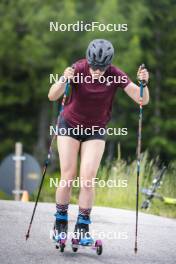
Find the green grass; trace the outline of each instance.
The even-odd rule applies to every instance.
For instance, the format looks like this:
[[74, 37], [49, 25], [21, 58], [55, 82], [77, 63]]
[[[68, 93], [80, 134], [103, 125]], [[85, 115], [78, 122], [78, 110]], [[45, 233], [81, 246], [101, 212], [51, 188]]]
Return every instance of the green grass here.
[[[134, 161], [130, 164], [126, 164], [126, 162], [118, 158], [112, 165], [108, 171], [106, 168], [100, 168], [99, 173], [100, 178], [106, 175], [106, 179], [127, 180], [128, 184], [126, 188], [119, 187], [113, 188], [96, 188], [96, 205], [135, 210], [136, 196], [136, 161]], [[154, 161], [149, 161], [147, 152], [143, 154], [141, 162], [140, 187], [144, 187], [148, 188], [150, 185], [154, 176], [156, 176], [158, 169]], [[161, 187], [157, 192], [164, 196], [169, 197], [176, 198], [176, 184], [175, 169], [176, 163], [172, 162], [168, 168], [163, 181], [163, 185]], [[141, 210], [144, 212], [162, 216], [176, 218], [176, 205], [166, 205], [161, 201], [153, 198], [151, 208], [148, 210]], [[139, 201], [140, 206], [145, 198], [140, 192]]]
[[11, 196], [6, 194], [2, 191], [0, 191], [0, 199], [3, 200], [11, 200], [14, 198]]
[[[125, 161], [121, 159], [120, 154], [119, 154], [117, 159], [108, 165], [101, 166], [98, 172], [97, 178], [100, 180], [104, 180], [107, 185], [108, 180], [116, 181], [117, 187], [110, 188], [106, 187], [102, 188], [97, 185], [96, 188], [96, 194], [95, 205], [102, 206], [127, 209], [131, 210], [135, 210], [136, 194], [136, 161], [134, 161], [129, 164]], [[142, 156], [141, 162], [140, 181], [140, 187], [149, 187], [152, 181], [153, 177], [157, 174], [158, 168], [156, 164], [153, 160], [149, 160], [147, 151]], [[157, 192], [165, 196], [176, 198], [176, 178], [175, 174], [176, 168], [176, 162], [173, 161], [168, 167], [167, 171], [164, 178], [163, 184]], [[167, 217], [176, 218], [176, 205], [165, 205], [161, 200], [153, 199], [151, 208], [147, 211], [142, 211], [144, 212]], [[55, 202], [55, 195], [56, 187], [50, 187], [50, 182], [51, 178], [55, 180], [60, 178], [59, 173], [55, 173], [51, 175], [46, 175], [44, 183], [39, 201], [44, 202]], [[78, 202], [79, 188], [74, 187], [72, 191], [71, 203], [75, 204]], [[34, 194], [30, 196], [30, 200], [32, 201], [36, 199], [37, 189]], [[9, 197], [5, 196], [0, 192], [0, 199], [9, 199]], [[144, 198], [140, 193], [139, 202], [140, 206]], [[127, 184], [127, 187], [121, 187], [125, 180]]]

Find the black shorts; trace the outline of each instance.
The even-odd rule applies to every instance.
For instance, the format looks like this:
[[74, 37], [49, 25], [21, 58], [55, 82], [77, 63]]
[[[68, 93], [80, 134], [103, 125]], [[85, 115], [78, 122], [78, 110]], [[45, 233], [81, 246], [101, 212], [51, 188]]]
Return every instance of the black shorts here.
[[[64, 136], [69, 136], [73, 138], [82, 142], [84, 142], [90, 140], [98, 139], [106, 141], [106, 133], [101, 133], [103, 132], [102, 129], [100, 134], [100, 131], [98, 129], [92, 133], [89, 130], [90, 135], [89, 136], [86, 132], [85, 134], [85, 129], [82, 128], [82, 131], [81, 128], [78, 132], [78, 129], [76, 135], [73, 128], [70, 125], [65, 119], [62, 114], [61, 114], [58, 120], [58, 126], [57, 135]], [[105, 132], [105, 129], [104, 130]]]

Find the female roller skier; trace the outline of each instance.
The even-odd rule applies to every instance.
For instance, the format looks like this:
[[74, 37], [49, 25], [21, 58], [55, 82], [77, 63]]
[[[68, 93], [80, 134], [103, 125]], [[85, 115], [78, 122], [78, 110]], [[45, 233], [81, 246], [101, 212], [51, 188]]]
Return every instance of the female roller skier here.
[[[80, 174], [79, 176], [83, 183], [80, 187], [79, 200], [79, 210], [74, 232], [87, 235], [80, 236], [79, 241], [82, 245], [92, 244], [93, 240], [89, 233], [90, 215], [94, 198], [94, 185], [90, 183], [96, 176], [102, 157], [105, 147], [105, 137], [98, 129], [92, 133], [81, 133], [78, 135], [74, 134], [69, 128], [74, 128], [80, 126], [91, 129], [95, 126], [99, 128], [105, 128], [111, 117], [112, 104], [116, 91], [120, 88], [137, 103], [139, 103], [139, 98], [140, 88], [134, 83], [130, 79], [124, 72], [117, 67], [111, 64], [114, 54], [114, 49], [110, 41], [102, 39], [94, 39], [88, 46], [85, 59], [81, 59], [74, 64], [74, 67], [67, 67], [58, 82], [52, 85], [48, 93], [49, 100], [54, 101], [58, 99], [64, 92], [67, 80], [69, 80], [72, 88], [72, 93], [61, 114], [58, 123], [58, 128], [65, 128], [67, 132], [65, 136], [59, 132], [57, 138], [57, 142], [61, 171], [61, 180], [67, 183], [74, 180], [77, 173], [77, 166], [78, 154], [80, 150]], [[58, 186], [56, 193], [56, 213], [55, 228], [57, 232], [56, 240], [59, 240], [62, 232], [67, 233], [68, 223], [67, 213], [71, 192], [71, 184], [64, 184], [64, 187]], [[137, 75], [140, 80], [145, 80], [148, 84], [149, 75], [148, 71], [139, 67]], [[83, 80], [81, 83], [74, 82], [74, 77], [78, 75], [85, 77], [89, 77], [89, 83]], [[149, 102], [149, 92], [146, 84], [144, 91], [143, 100], [144, 105]], [[105, 79], [111, 75], [111, 82], [105, 82], [99, 81]]]

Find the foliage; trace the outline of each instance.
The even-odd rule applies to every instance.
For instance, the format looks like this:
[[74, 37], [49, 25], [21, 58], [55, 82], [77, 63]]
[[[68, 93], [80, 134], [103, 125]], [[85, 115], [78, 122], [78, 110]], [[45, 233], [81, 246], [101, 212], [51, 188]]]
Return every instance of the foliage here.
[[[149, 69], [151, 78], [150, 84], [151, 102], [144, 110], [143, 149], [149, 146], [149, 153], [155, 157], [159, 154], [165, 162], [175, 158], [176, 153], [175, 138], [175, 130], [176, 126], [174, 109], [176, 105], [174, 93], [176, 81], [175, 75], [176, 65], [175, 61], [176, 52], [174, 48], [176, 35], [175, 29], [176, 6], [173, 0], [164, 0], [157, 2], [142, 0], [136, 0], [129, 2], [120, 0], [100, 1], [93, 2], [89, 1], [84, 2], [80, 1], [48, 1], [21, 0], [17, 1], [0, 1], [0, 21], [1, 25], [0, 38], [1, 45], [0, 50], [0, 118], [1, 128], [0, 132], [1, 140], [0, 156], [1, 158], [12, 150], [14, 143], [19, 140], [24, 143], [26, 151], [34, 152], [40, 134], [37, 129], [41, 121], [40, 112], [42, 107], [46, 108], [49, 85], [49, 73], [61, 74], [66, 66], [85, 56], [85, 50], [90, 40], [94, 38], [106, 38], [112, 41], [116, 51], [114, 63], [127, 73], [134, 82], [137, 69], [140, 62], [145, 62]], [[138, 108], [123, 92], [119, 91], [114, 102], [113, 115], [110, 125], [118, 127], [128, 127], [128, 137], [108, 139], [116, 142], [121, 141], [124, 150], [123, 154], [124, 158], [134, 157], [136, 144], [136, 139]], [[111, 23], [128, 23], [128, 32], [75, 32], [71, 31], [49, 32], [49, 21], [57, 21], [61, 23], [75, 23], [81, 20], [85, 22], [98, 21], [106, 24]], [[47, 103], [49, 117], [54, 116]], [[47, 118], [45, 128], [49, 126]]]

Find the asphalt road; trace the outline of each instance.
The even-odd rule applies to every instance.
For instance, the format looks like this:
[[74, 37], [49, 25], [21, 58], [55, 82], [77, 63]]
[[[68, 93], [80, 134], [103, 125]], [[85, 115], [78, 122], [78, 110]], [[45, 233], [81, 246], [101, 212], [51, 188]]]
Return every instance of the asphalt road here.
[[[94, 207], [92, 214], [92, 220], [91, 231], [96, 234], [96, 238], [104, 236], [103, 243], [103, 254], [99, 257], [95, 251], [89, 248], [80, 248], [77, 253], [72, 252], [69, 239], [67, 242], [67, 246], [64, 253], [60, 253], [55, 247], [50, 238], [50, 230], [52, 230], [55, 210], [55, 205], [50, 203], [39, 203], [37, 209], [31, 232], [31, 236], [26, 243], [25, 236], [33, 208], [34, 203], [26, 203], [11, 201], [4, 201], [0, 200], [0, 264], [22, 264], [27, 263], [32, 264], [36, 263], [49, 264], [72, 263], [87, 264], [91, 263], [112, 264], [176, 264], [176, 220], [140, 213], [139, 218], [139, 232], [138, 253], [136, 256], [133, 251], [134, 245], [135, 213], [131, 211], [108, 208], [100, 207]], [[69, 210], [69, 231], [72, 232], [73, 230], [78, 208], [74, 205], [70, 205]]]

